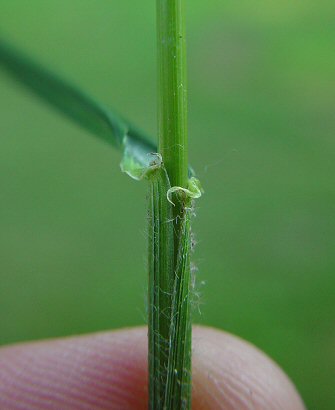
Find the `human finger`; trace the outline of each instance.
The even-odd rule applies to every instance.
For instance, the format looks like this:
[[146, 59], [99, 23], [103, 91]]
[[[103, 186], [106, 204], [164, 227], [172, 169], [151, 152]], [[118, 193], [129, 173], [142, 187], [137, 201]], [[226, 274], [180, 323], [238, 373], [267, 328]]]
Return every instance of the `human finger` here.
[[[19, 344], [0, 349], [0, 408], [15, 410], [111, 410], [146, 409], [148, 404], [147, 383], [147, 329], [143, 327], [47, 341]], [[303, 403], [291, 382], [278, 366], [257, 349], [240, 339], [221, 331], [202, 327], [195, 327], [193, 334], [193, 410], [200, 410], [242, 410], [247, 409], [270, 410], [304, 410]]]

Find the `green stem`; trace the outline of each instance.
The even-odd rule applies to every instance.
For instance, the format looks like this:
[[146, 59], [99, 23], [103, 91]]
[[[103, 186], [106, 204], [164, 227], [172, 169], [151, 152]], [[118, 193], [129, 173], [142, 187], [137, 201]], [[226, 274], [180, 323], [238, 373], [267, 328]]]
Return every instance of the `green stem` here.
[[165, 390], [167, 379], [168, 365], [170, 350], [170, 336], [174, 267], [174, 244], [173, 223], [167, 221], [172, 221], [172, 206], [168, 202], [166, 198], [167, 191], [170, 187], [166, 171], [160, 165], [149, 174], [149, 227], [148, 231], [149, 235], [148, 259], [149, 263], [149, 316], [148, 321], [149, 333], [149, 392], [150, 410], [164, 410]]
[[173, 410], [190, 409], [191, 405], [191, 331], [190, 308], [190, 224], [192, 200], [192, 191], [185, 192], [181, 191], [183, 200], [180, 207], [181, 212], [178, 224], [178, 238], [176, 234], [176, 227], [173, 216], [174, 207], [167, 199], [168, 191], [172, 190], [167, 173], [157, 154], [157, 159], [153, 161], [146, 175], [149, 181], [149, 269], [149, 364], [149, 409], [154, 410]]
[[188, 182], [188, 157], [187, 134], [187, 97], [186, 74], [186, 54], [185, 31], [184, 0], [157, 0], [157, 34], [158, 66], [158, 123], [159, 151], [161, 154], [172, 186], [177, 186], [186, 187]]
[[149, 196], [149, 376], [149, 409], [154, 410], [178, 410], [191, 408], [191, 345], [190, 292], [190, 211], [193, 193], [189, 190], [188, 169], [187, 132], [186, 49], [185, 45], [184, 0], [157, 0], [158, 75], [158, 119], [159, 151], [162, 161], [159, 156], [151, 163], [151, 168], [147, 175], [149, 180], [150, 191]]

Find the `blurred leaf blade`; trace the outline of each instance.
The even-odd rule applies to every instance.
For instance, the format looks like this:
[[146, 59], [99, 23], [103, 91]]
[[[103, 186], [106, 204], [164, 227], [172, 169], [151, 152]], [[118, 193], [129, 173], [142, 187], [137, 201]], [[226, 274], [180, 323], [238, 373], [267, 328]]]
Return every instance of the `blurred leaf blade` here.
[[137, 170], [147, 168], [149, 161], [148, 153], [157, 151], [156, 146], [144, 134], [123, 118], [70, 83], [64, 80], [10, 45], [0, 39], [0, 64], [11, 76], [29, 89], [38, 96], [86, 130], [106, 142], [123, 151], [124, 155], [123, 161], [128, 165], [122, 166], [123, 170], [136, 179]]

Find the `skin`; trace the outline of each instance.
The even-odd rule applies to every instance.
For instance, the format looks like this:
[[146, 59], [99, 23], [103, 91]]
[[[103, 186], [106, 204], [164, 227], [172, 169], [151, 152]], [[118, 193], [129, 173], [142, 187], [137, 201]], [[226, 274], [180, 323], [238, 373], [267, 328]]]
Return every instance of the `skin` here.
[[[147, 329], [142, 327], [68, 338], [13, 345], [0, 349], [0, 409], [21, 410], [60, 410], [105, 410], [109, 409], [130, 410], [147, 409]], [[193, 410], [205, 409], [210, 410], [301, 410], [306, 409], [292, 382], [275, 363], [255, 347], [236, 337], [221, 331], [209, 328], [195, 327], [193, 334]]]

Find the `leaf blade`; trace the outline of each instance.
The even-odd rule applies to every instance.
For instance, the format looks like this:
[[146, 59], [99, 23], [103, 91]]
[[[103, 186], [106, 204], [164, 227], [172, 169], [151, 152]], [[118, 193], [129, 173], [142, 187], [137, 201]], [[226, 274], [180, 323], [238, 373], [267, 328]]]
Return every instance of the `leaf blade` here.
[[102, 140], [112, 145], [123, 152], [127, 157], [131, 156], [132, 164], [137, 168], [146, 168], [149, 164], [149, 159], [147, 154], [158, 151], [154, 143], [128, 121], [109, 109], [104, 105], [98, 102], [75, 86], [44, 67], [10, 45], [2, 40], [0, 40], [0, 65], [16, 80], [25, 86], [38, 96], [79, 125]]

